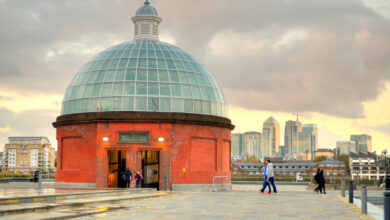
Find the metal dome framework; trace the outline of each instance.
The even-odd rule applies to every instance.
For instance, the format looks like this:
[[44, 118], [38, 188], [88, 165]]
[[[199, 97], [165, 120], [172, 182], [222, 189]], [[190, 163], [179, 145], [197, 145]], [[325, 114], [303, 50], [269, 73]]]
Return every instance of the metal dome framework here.
[[150, 40], [137, 40], [118, 45], [103, 51], [86, 64], [82, 68], [74, 78], [67, 90], [63, 102], [62, 115], [78, 113], [110, 111], [139, 111], [192, 113], [227, 117], [225, 99], [218, 85], [206, 67], [190, 55], [179, 48], [163, 42]]

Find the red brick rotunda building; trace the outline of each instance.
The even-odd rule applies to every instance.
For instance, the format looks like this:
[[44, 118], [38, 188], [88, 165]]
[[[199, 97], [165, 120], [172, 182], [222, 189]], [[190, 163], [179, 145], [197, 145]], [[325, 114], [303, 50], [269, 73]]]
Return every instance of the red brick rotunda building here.
[[221, 90], [207, 68], [190, 55], [178, 47], [159, 41], [158, 28], [161, 20], [156, 11], [147, 0], [142, 7], [138, 9], [132, 20], [135, 26], [134, 40], [114, 46], [98, 54], [82, 67], [67, 89], [62, 106], [62, 113], [53, 124], [57, 130], [58, 150], [58, 163], [55, 182], [84, 184], [91, 187], [123, 187], [122, 174], [128, 167], [132, 172], [141, 171], [144, 177], [143, 186], [163, 189], [166, 178], [168, 189], [176, 190], [188, 190], [213, 187], [213, 181], [230, 185], [231, 172], [230, 167], [230, 133], [234, 127], [228, 118], [225, 100]]

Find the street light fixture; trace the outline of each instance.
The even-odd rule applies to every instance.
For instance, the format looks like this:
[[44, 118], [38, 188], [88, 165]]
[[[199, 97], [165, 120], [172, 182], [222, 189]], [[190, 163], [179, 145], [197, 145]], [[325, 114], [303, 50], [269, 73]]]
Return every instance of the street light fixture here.
[[101, 139], [105, 142], [108, 142], [109, 140], [110, 139], [106, 136], [105, 136]]

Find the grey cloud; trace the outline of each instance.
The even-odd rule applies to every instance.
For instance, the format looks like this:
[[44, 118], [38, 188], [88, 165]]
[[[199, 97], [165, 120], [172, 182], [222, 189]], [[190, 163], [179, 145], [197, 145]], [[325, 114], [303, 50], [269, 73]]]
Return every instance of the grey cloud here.
[[[243, 107], [262, 110], [293, 111], [311, 111], [340, 116], [354, 118], [363, 116], [362, 101], [375, 99], [382, 90], [385, 80], [390, 80], [390, 65], [387, 60], [390, 55], [390, 21], [366, 6], [360, 1], [348, 0], [307, 1], [303, 0], [249, 0], [243, 1], [227, 0], [205, 1], [175, 0], [165, 1], [157, 0], [152, 2], [163, 19], [160, 30], [162, 35], [172, 35], [180, 47], [193, 54], [209, 67], [224, 89], [229, 102]], [[0, 85], [11, 87], [52, 92], [63, 92], [79, 68], [93, 56], [76, 48], [104, 48], [112, 46], [113, 42], [120, 42], [132, 39], [133, 28], [130, 19], [143, 1], [105, 0], [63, 1], [45, 0], [32, 2], [27, 0], [0, 0], [0, 62], [7, 65], [0, 65]], [[241, 49], [232, 54], [213, 54], [209, 49], [210, 42], [219, 36], [227, 36], [231, 34], [238, 34], [244, 38], [257, 39], [263, 46], [251, 52]], [[290, 30], [305, 30], [307, 35], [276, 52], [272, 46], [277, 42]], [[47, 58], [48, 51], [53, 51], [57, 56]], [[242, 42], [227, 42], [227, 48], [233, 44], [246, 44]]]
[[388, 124], [384, 124], [373, 127], [373, 129], [374, 129], [381, 132], [388, 134], [390, 134], [390, 123], [386, 123]]
[[58, 112], [50, 110], [42, 110], [24, 111], [19, 113], [15, 113], [5, 108], [0, 108], [0, 128], [4, 128], [9, 126], [11, 130], [7, 133], [0, 133], [0, 148], [7, 142], [9, 136], [44, 136], [48, 137], [54, 147], [57, 145], [56, 140], [56, 133], [55, 129], [51, 125], [55, 120], [55, 116], [52, 115], [58, 115]]

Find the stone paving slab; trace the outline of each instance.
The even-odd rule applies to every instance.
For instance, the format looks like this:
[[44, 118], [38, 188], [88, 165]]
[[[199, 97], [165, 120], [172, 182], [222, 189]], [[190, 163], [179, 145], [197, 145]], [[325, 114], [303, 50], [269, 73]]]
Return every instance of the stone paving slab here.
[[[96, 219], [127, 219], [131, 218], [138, 219], [236, 219], [320, 219], [360, 219], [336, 194], [317, 195], [309, 191], [288, 192], [282, 190], [277, 194], [260, 194], [256, 191], [244, 191], [222, 192], [217, 193], [211, 192], [202, 192], [178, 194], [172, 197], [134, 202], [128, 205], [129, 208], [133, 206], [140, 207], [135, 209], [116, 211], [108, 214], [97, 215], [92, 218]], [[84, 217], [83, 219], [90, 219], [93, 217]]]

